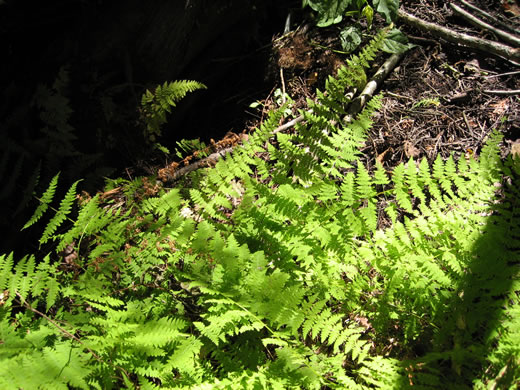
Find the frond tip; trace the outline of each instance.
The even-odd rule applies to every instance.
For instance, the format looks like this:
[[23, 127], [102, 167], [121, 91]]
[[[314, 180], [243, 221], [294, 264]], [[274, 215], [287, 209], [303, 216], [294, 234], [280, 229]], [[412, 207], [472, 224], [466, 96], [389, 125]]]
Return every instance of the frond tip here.
[[141, 99], [141, 109], [142, 117], [146, 125], [145, 137], [153, 143], [161, 134], [161, 127], [166, 121], [166, 115], [171, 112], [171, 107], [175, 107], [178, 102], [190, 92], [201, 89], [207, 89], [205, 85], [196, 81], [188, 80], [180, 80], [172, 82], [166, 82], [162, 85], [158, 85], [153, 92], [146, 90]]
[[27, 223], [23, 226], [22, 230], [26, 229], [36, 223], [41, 218], [48, 208], [54, 197], [59, 177], [59, 173], [54, 176], [49, 185], [49, 186], [39, 200], [40, 204], [36, 209], [34, 213]]

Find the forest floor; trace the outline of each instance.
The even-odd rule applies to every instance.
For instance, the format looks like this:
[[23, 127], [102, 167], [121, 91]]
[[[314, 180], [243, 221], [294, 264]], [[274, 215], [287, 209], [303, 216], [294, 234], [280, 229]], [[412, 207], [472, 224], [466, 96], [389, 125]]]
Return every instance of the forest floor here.
[[[401, 63], [388, 78], [383, 86], [383, 107], [371, 134], [372, 145], [367, 145], [367, 152], [392, 165], [410, 157], [419, 158], [425, 156], [431, 161], [439, 152], [444, 158], [453, 152], [457, 155], [477, 153], [492, 130], [499, 129], [504, 133], [503, 154], [510, 152], [512, 142], [520, 139], [520, 94], [506, 96], [507, 91], [520, 90], [520, 73], [508, 74], [519, 70], [519, 66], [483, 53], [476, 53], [436, 39], [403, 25], [399, 26], [417, 46], [406, 54]], [[443, 1], [423, 1], [410, 7], [405, 3], [403, 8], [413, 15], [451, 29], [478, 37], [491, 38], [484, 33], [454, 16]], [[472, 3], [498, 18], [504, 18], [503, 7], [489, 8], [494, 5], [484, 0]], [[516, 26], [520, 26], [520, 19], [517, 13]], [[513, 26], [513, 18], [509, 18]], [[493, 93], [483, 91], [498, 91]]]
[[[504, 133], [503, 155], [510, 153], [513, 144], [520, 141], [520, 65], [484, 52], [478, 52], [442, 40], [397, 21], [396, 26], [407, 35], [409, 40], [415, 47], [407, 51], [402, 60], [386, 79], [380, 90], [384, 96], [382, 107], [375, 117], [368, 141], [363, 150], [367, 163], [373, 164], [376, 158], [388, 169], [410, 158], [419, 159], [426, 156], [431, 163], [438, 154], [446, 158], [452, 153], [456, 156], [477, 154], [492, 130], [497, 129]], [[270, 69], [272, 78], [278, 80], [271, 93], [261, 104], [262, 109], [250, 123], [250, 130], [260, 123], [268, 109], [275, 107], [280, 99], [279, 90], [284, 90], [296, 101], [295, 108], [305, 108], [305, 98], [315, 98], [315, 88], [323, 89], [325, 78], [336, 70], [346, 56], [337, 54], [341, 49], [338, 28], [317, 28], [302, 24], [298, 29], [286, 35], [273, 38], [273, 54]], [[444, 1], [402, 1], [401, 9], [422, 19], [479, 38], [497, 40], [493, 34], [473, 26], [454, 14]], [[509, 8], [505, 9], [500, 1], [480, 0], [471, 3], [508, 24], [513, 30], [520, 31], [520, 9], [515, 2], [503, 1]], [[373, 68], [372, 73], [377, 70], [377, 65], [390, 55], [384, 53]]]

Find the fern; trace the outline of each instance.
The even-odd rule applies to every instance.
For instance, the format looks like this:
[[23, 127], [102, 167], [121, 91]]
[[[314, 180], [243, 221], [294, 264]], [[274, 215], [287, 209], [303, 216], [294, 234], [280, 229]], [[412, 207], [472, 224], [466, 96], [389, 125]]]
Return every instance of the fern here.
[[47, 189], [44, 193], [39, 200], [40, 202], [39, 206], [36, 209], [33, 215], [29, 220], [23, 227], [22, 230], [27, 228], [31, 226], [39, 220], [48, 208], [54, 197], [54, 196], [58, 182], [59, 174], [58, 174], [53, 177]]
[[66, 219], [71, 212], [76, 193], [76, 188], [79, 180], [71, 185], [65, 196], [61, 201], [60, 206], [58, 210], [54, 216], [49, 222], [46, 227], [40, 240], [41, 244], [45, 243], [50, 239], [52, 235], [57, 229]]
[[142, 95], [141, 103], [142, 115], [146, 125], [146, 130], [145, 135], [147, 139], [153, 142], [161, 135], [161, 127], [167, 120], [166, 115], [171, 112], [171, 108], [175, 106], [188, 93], [200, 89], [206, 89], [206, 86], [196, 81], [181, 80], [168, 83], [167, 81], [162, 85], [158, 85], [152, 93], [149, 89]]
[[[518, 278], [520, 166], [516, 160], [499, 158], [500, 133], [493, 132], [478, 158], [438, 158], [432, 163], [411, 159], [388, 172], [377, 162], [372, 170], [362, 163], [360, 151], [381, 98], [376, 97], [354, 119], [347, 116], [350, 97], [342, 92], [356, 85], [383, 40], [380, 36], [331, 80], [294, 131], [274, 133], [287, 107], [274, 111], [245, 143], [210, 167], [191, 173], [183, 188], [158, 190], [153, 195], [143, 190], [144, 179], [109, 181], [107, 192], [82, 201], [70, 227], [64, 229], [64, 218], [70, 217], [76, 184], [70, 188], [41, 237], [52, 251], [18, 258], [13, 254], [0, 256], [0, 339], [7, 348], [0, 350], [0, 387], [11, 388], [308, 388], [439, 388], [450, 382], [455, 387], [514, 387], [520, 377], [518, 368], [519, 321]], [[42, 218], [57, 190], [57, 176], [50, 184], [27, 228]]]

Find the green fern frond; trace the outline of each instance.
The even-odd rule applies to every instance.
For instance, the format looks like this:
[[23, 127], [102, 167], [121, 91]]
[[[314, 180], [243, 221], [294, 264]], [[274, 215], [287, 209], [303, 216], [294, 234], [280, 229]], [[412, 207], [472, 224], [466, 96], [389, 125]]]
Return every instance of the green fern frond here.
[[408, 187], [405, 181], [405, 169], [403, 164], [399, 164], [393, 171], [392, 176], [392, 180], [394, 184], [395, 197], [399, 206], [403, 208], [406, 212], [412, 213], [413, 211], [412, 203], [408, 194]]
[[9, 286], [9, 282], [11, 274], [11, 271], [13, 267], [14, 261], [13, 253], [12, 252], [8, 255], [0, 255], [0, 294]]
[[52, 236], [58, 228], [66, 219], [72, 210], [72, 206], [75, 200], [76, 192], [76, 188], [78, 184], [81, 180], [78, 180], [71, 185], [65, 196], [61, 201], [60, 206], [58, 210], [54, 216], [48, 223], [40, 239], [40, 244], [46, 243]]
[[94, 372], [93, 368], [88, 366], [88, 359], [82, 352], [80, 348], [75, 348], [70, 341], [57, 342], [55, 345], [46, 347], [36, 350], [29, 348], [26, 349], [27, 353], [20, 353], [16, 357], [12, 357], [8, 360], [2, 360], [2, 365], [0, 369], [0, 385], [4, 388], [49, 388], [64, 389], [70, 386], [80, 389], [90, 389], [89, 381], [88, 377]]
[[50, 257], [46, 256], [42, 261], [36, 264], [36, 258], [32, 255], [25, 256], [15, 264], [11, 253], [8, 257], [0, 256], [0, 291], [6, 292], [6, 298], [4, 303], [11, 303], [17, 296], [21, 296], [21, 299], [27, 300], [30, 296], [37, 298], [45, 295], [47, 310], [54, 305], [57, 300], [61, 287], [56, 278], [57, 268], [57, 264], [50, 264]]
[[186, 80], [181, 80], [172, 82], [166, 82], [162, 85], [158, 85], [153, 92], [148, 90], [142, 95], [141, 101], [142, 115], [146, 125], [146, 130], [145, 135], [147, 139], [153, 142], [161, 135], [161, 126], [167, 122], [166, 115], [171, 112], [171, 108], [176, 106], [176, 104], [190, 92], [201, 89], [206, 89], [205, 85], [196, 81]]
[[48, 208], [54, 197], [58, 182], [59, 173], [54, 176], [49, 185], [47, 189], [44, 193], [39, 200], [40, 203], [36, 209], [33, 215], [29, 220], [23, 227], [22, 230], [27, 228], [31, 226], [39, 220]]

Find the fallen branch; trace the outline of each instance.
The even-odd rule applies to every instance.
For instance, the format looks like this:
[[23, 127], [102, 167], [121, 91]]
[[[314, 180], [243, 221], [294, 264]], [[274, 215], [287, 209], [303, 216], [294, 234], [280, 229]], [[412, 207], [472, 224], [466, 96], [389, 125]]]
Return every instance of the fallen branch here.
[[[387, 76], [400, 60], [405, 53], [394, 54], [387, 59], [374, 75], [370, 81], [368, 82], [358, 98], [354, 99], [349, 109], [349, 114], [345, 119], [349, 119], [363, 108], [366, 103]], [[179, 168], [172, 172], [167, 168], [160, 170], [159, 175], [160, 179], [164, 182], [172, 182], [189, 173], [203, 167], [209, 167], [215, 165], [220, 158], [233, 151], [235, 147], [239, 147], [240, 143], [236, 146], [225, 148], [189, 165]], [[304, 119], [302, 114], [288, 122], [278, 127], [272, 131], [273, 135], [277, 133], [293, 127]]]
[[391, 55], [388, 59], [378, 70], [367, 84], [359, 96], [353, 100], [349, 108], [349, 114], [354, 115], [360, 111], [367, 101], [381, 85], [384, 80], [388, 75], [393, 68], [398, 64], [403, 57], [404, 53], [397, 53]]
[[490, 21], [491, 22], [502, 27], [504, 29], [509, 31], [513, 33], [515, 32], [515, 29], [498, 19], [492, 15], [469, 3], [464, 0], [459, 0], [461, 4], [473, 11], [474, 11]]
[[511, 71], [513, 72], [509, 72], [498, 74], [490, 75], [485, 77], [486, 79], [500, 77], [513, 75], [520, 74], [520, 71]]
[[504, 41], [513, 45], [516, 47], [520, 47], [520, 38], [514, 35], [501, 30], [496, 28], [489, 24], [477, 18], [468, 12], [454, 4], [450, 2], [450, 6], [456, 14], [460, 16], [469, 22], [477, 27], [490, 31], [500, 38]]
[[469, 89], [469, 90], [459, 93], [453, 96], [449, 99], [447, 99], [447, 102], [455, 104], [466, 101], [476, 94], [481, 93], [490, 95], [505, 96], [511, 96], [520, 95], [520, 90], [483, 90]]
[[515, 62], [520, 60], [520, 49], [511, 47], [507, 45], [457, 32], [452, 30], [418, 18], [400, 9], [398, 13], [399, 18], [407, 24], [421, 30], [435, 35], [447, 41], [498, 56], [510, 61], [516, 65], [519, 65]]
[[[209, 167], [215, 165], [219, 159], [226, 155], [234, 150], [235, 146], [222, 149], [204, 158], [189, 165], [177, 169], [172, 173], [165, 170], [162, 175], [160, 171], [159, 175], [162, 181], [167, 182], [172, 182], [187, 174], [200, 168]], [[299, 122], [303, 121], [303, 116], [298, 116], [298, 117], [276, 128], [272, 133], [273, 134], [283, 131], [294, 126]]]
[[520, 95], [520, 90], [483, 90], [482, 93], [489, 94], [497, 95], [502, 96], [509, 96]]

